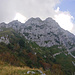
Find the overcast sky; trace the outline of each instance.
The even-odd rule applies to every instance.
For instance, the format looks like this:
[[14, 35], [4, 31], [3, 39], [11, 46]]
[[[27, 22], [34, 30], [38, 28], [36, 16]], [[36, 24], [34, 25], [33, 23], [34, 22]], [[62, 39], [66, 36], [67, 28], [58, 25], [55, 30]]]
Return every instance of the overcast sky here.
[[74, 10], [75, 4], [75, 0], [0, 0], [0, 22], [9, 22], [15, 19], [18, 19], [18, 16], [22, 21], [21, 17], [22, 18], [25, 20], [26, 20], [32, 17], [40, 17], [42, 19], [46, 19], [47, 17], [51, 17], [57, 21], [60, 25], [61, 27], [65, 29], [70, 31], [71, 32], [75, 34], [75, 29], [74, 31], [75, 25], [74, 21], [75, 15], [75, 8]]

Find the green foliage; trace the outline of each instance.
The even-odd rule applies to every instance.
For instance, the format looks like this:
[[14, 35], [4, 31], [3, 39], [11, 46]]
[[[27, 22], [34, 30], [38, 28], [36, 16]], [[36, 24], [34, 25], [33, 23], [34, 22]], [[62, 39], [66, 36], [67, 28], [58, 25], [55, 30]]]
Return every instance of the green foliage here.
[[23, 39], [20, 39], [19, 42], [20, 47], [24, 47], [24, 45], [25, 43]]
[[8, 48], [12, 50], [14, 47], [13, 45], [9, 43], [7, 46]]
[[65, 73], [67, 75], [72, 75], [73, 72], [74, 74], [75, 69], [74, 64], [73, 66], [72, 61], [75, 61], [74, 57], [73, 59], [70, 55], [67, 55], [67, 56], [63, 53], [57, 56], [56, 57], [56, 61], [57, 63], [62, 65], [62, 69]]

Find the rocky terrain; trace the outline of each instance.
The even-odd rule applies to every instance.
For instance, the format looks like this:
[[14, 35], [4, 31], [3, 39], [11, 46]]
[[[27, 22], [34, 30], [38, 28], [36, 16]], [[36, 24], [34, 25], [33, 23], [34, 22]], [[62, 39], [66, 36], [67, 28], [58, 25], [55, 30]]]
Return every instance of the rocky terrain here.
[[11, 27], [24, 35], [26, 39], [27, 38], [29, 40], [35, 41], [39, 46], [48, 47], [50, 47], [54, 45], [62, 45], [66, 47], [67, 49], [71, 49], [75, 47], [72, 46], [75, 46], [75, 36], [71, 33], [61, 28], [58, 24], [59, 23], [57, 23], [51, 18], [47, 18], [47, 19], [42, 21], [40, 18], [31, 18], [23, 24], [17, 21], [18, 20], [14, 21], [13, 21], [7, 24], [3, 23], [0, 24], [0, 28], [5, 26], [6, 28], [10, 28]]
[[[29, 40], [36, 42], [39, 46], [46, 47], [50, 47], [56, 45], [61, 45], [65, 47], [67, 51], [75, 51], [75, 35], [74, 35], [71, 33], [63, 29], [59, 26], [57, 22], [56, 22], [51, 18], [47, 18], [46, 20], [42, 20], [39, 18], [31, 18], [23, 24], [16, 20], [17, 21], [13, 21], [7, 24], [3, 23], [0, 24], [0, 31], [2, 31], [1, 27], [12, 28], [19, 32], [19, 33], [23, 34], [24, 37]], [[8, 41], [5, 43], [9, 43], [9, 39]], [[0, 41], [2, 41], [1, 38]]]

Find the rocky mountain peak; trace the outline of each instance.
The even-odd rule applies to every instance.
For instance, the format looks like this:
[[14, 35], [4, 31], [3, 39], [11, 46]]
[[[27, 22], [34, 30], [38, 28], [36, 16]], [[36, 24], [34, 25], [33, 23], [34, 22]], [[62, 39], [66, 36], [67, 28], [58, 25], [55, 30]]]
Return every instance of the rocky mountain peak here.
[[54, 27], [52, 28], [56, 28], [60, 27], [56, 21], [49, 17], [48, 18], [44, 20], [44, 24], [45, 23], [49, 26]]
[[36, 42], [39, 46], [48, 47], [50, 47], [54, 45], [62, 45], [66, 47], [68, 49], [73, 49], [71, 48], [75, 49], [73, 48], [75, 44], [75, 36], [69, 32], [61, 28], [56, 21], [51, 18], [50, 17], [44, 20], [41, 20], [41, 19], [37, 17], [38, 18], [31, 18], [23, 24], [20, 22], [16, 20], [17, 21], [13, 21], [7, 24], [6, 26], [7, 28], [11, 27], [16, 30], [20, 33], [22, 33], [25, 38], [32, 41]]
[[31, 18], [27, 21], [26, 21], [25, 25], [27, 26], [34, 25], [40, 25], [41, 22], [42, 24], [42, 20], [41, 19], [37, 17], [38, 18]]
[[22, 23], [17, 20], [15, 20], [9, 23], [7, 24], [12, 25], [21, 25]]
[[49, 17], [45, 19], [46, 22], [55, 21], [50, 17]]
[[63, 44], [65, 47], [69, 49], [70, 47], [71, 49], [71, 45], [75, 45], [74, 41], [75, 43], [75, 36], [69, 32], [61, 28], [56, 21], [49, 17], [48, 19], [47, 17], [47, 19], [43, 21], [39, 18], [31, 18], [25, 23], [25, 27], [21, 30], [21, 34], [22, 32], [24, 36], [29, 40], [35, 41], [39, 46], [43, 46], [50, 47], [54, 45], [59, 45]]
[[28, 20], [29, 21], [43, 21], [39, 18], [40, 17], [34, 18], [33, 17]]
[[7, 24], [5, 22], [1, 22], [3, 23], [0, 23], [0, 27], [5, 27]]

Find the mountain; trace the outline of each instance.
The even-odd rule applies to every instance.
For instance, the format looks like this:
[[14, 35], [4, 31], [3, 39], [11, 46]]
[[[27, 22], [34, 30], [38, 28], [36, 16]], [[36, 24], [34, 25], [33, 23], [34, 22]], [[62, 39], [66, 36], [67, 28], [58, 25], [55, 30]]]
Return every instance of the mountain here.
[[75, 55], [74, 57], [75, 53], [75, 35], [74, 35], [71, 33], [63, 29], [59, 26], [57, 22], [56, 22], [51, 18], [47, 18], [46, 20], [42, 20], [39, 18], [30, 18], [29, 20], [24, 23], [22, 23], [16, 20], [11, 22], [7, 24], [3, 23], [0, 24], [0, 61], [5, 62], [9, 64], [14, 66], [18, 66], [22, 67], [24, 66], [28, 66], [32, 68], [38, 68], [42, 67], [45, 70], [49, 71], [49, 74], [54, 75], [60, 74], [63, 75], [73, 75], [71, 74], [75, 72]]
[[[10, 28], [11, 27], [16, 30], [20, 33], [23, 34], [24, 37], [28, 40], [30, 40], [36, 42], [39, 46], [44, 47], [50, 47], [55, 45], [59, 45], [64, 46], [69, 53], [72, 52], [72, 53], [75, 52], [75, 35], [74, 35], [71, 33], [63, 29], [59, 26], [57, 22], [56, 22], [51, 18], [47, 18], [47, 19], [42, 21], [40, 18], [31, 18], [27, 21], [25, 21], [27, 22], [23, 24], [16, 20], [17, 21], [13, 21], [7, 24], [8, 25], [4, 24], [3, 25], [7, 27], [5, 28]], [[75, 58], [74, 55], [73, 57]], [[1, 23], [0, 25], [2, 25]]]
[[32, 18], [28, 20], [25, 24], [25, 26], [20, 32], [25, 35], [25, 37], [29, 40], [35, 41], [39, 46], [48, 47], [50, 47], [54, 45], [62, 45], [66, 47], [68, 49], [73, 49], [71, 47], [75, 45], [75, 36], [67, 31], [66, 31], [59, 26], [53, 19], [49, 18], [47, 18], [47, 19], [43, 21], [39, 18]]

